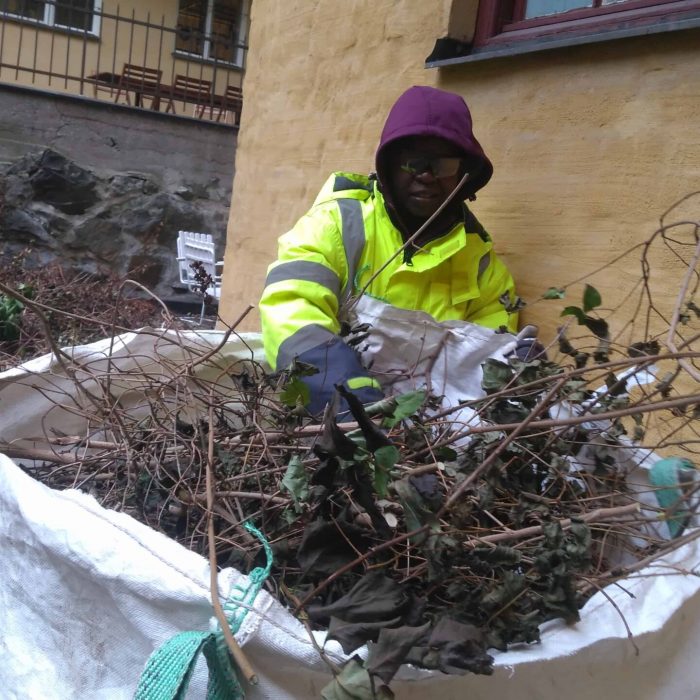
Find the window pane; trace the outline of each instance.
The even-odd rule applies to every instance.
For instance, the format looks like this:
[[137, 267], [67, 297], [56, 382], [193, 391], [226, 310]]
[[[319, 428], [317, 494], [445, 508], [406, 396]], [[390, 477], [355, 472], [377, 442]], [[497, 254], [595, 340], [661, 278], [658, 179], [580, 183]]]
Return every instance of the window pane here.
[[574, 9], [593, 7], [593, 0], [529, 0], [526, 2], [525, 19], [561, 13]]
[[19, 16], [42, 21], [44, 20], [44, 4], [43, 0], [0, 0], [0, 9], [4, 12]]
[[175, 47], [177, 50], [195, 54], [203, 55], [205, 25], [207, 4], [206, 0], [180, 0]]
[[54, 24], [88, 31], [92, 31], [93, 21], [93, 0], [57, 0], [55, 11], [55, 15]]
[[211, 42], [210, 57], [223, 61], [234, 63], [235, 62], [242, 7], [242, 0], [215, 0], [211, 29]]

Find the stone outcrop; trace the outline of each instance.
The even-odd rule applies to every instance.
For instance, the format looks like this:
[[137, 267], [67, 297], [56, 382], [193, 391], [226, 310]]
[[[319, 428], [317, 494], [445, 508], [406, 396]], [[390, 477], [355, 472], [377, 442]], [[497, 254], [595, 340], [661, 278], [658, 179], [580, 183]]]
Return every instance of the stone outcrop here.
[[220, 183], [216, 178], [207, 184], [192, 183], [169, 176], [166, 184], [155, 175], [136, 172], [117, 172], [85, 168], [53, 150], [45, 150], [28, 154], [5, 166], [0, 166], [0, 259], [6, 259], [25, 251], [28, 266], [37, 266], [56, 261], [67, 267], [91, 273], [112, 273], [139, 281], [164, 299], [178, 298], [179, 279], [176, 258], [176, 240], [179, 229], [211, 233], [217, 243], [217, 256], [223, 258], [226, 226], [230, 199], [230, 183]]

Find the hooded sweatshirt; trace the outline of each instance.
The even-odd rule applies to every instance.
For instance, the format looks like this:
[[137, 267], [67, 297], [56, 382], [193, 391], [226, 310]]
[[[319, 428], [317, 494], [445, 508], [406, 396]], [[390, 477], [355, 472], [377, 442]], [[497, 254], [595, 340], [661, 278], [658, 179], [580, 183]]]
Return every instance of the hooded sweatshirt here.
[[[471, 195], [488, 182], [493, 168], [471, 131], [471, 116], [461, 97], [432, 88], [413, 87], [401, 96], [389, 114], [376, 155], [377, 177], [335, 172], [326, 182], [310, 210], [279, 241], [278, 260], [270, 266], [259, 306], [266, 354], [272, 369], [283, 369], [296, 359], [319, 368], [319, 373], [302, 378], [311, 391], [313, 413], [322, 409], [338, 383], [360, 395], [364, 401], [381, 397], [377, 384], [362, 366], [356, 353], [340, 338], [342, 308], [352, 296], [364, 293], [401, 308], [427, 312], [438, 321], [466, 320], [488, 327], [515, 330], [518, 317], [507, 312], [503, 302], [514, 297], [513, 279], [492, 250], [491, 238], [459, 198]], [[400, 139], [417, 135], [438, 136], [454, 143], [469, 161], [470, 172], [475, 173], [457, 199], [459, 205], [446, 217], [440, 217], [428, 240], [408, 258], [398, 254], [409, 232], [402, 228], [388, 183], [387, 154]]]
[[375, 157], [376, 172], [386, 204], [393, 221], [407, 238], [415, 231], [406, 230], [405, 220], [390, 188], [391, 179], [389, 169], [391, 151], [407, 138], [416, 137], [435, 137], [443, 139], [453, 144], [467, 161], [470, 177], [453, 199], [454, 204], [432, 225], [425, 238], [431, 238], [444, 234], [458, 218], [470, 218], [470, 211], [463, 205], [464, 199], [474, 199], [476, 192], [487, 184], [493, 173], [493, 167], [473, 133], [471, 113], [461, 96], [428, 86], [413, 86], [403, 93], [393, 105], [386, 120]]

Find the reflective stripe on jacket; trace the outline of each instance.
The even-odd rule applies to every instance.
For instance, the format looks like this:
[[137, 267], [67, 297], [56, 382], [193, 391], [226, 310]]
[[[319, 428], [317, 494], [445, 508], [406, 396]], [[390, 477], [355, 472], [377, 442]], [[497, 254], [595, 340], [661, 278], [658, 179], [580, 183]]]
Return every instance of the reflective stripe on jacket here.
[[[333, 342], [341, 328], [338, 315], [341, 304], [354, 294], [358, 293], [403, 244], [401, 235], [390, 219], [376, 182], [365, 176], [336, 172], [325, 184], [312, 207], [289, 232], [279, 238], [278, 260], [269, 267], [264, 291], [259, 305], [265, 350], [269, 364], [275, 369], [287, 366], [295, 357], [323, 343]], [[437, 320], [465, 320], [491, 328], [507, 327], [511, 332], [517, 329], [517, 315], [507, 313], [499, 299], [505, 292], [513, 299], [514, 287], [511, 275], [492, 250], [491, 239], [472, 215], [468, 225], [458, 224], [450, 232], [415, 251], [408, 263], [400, 253], [368, 286], [365, 293], [398, 307], [428, 312]]]

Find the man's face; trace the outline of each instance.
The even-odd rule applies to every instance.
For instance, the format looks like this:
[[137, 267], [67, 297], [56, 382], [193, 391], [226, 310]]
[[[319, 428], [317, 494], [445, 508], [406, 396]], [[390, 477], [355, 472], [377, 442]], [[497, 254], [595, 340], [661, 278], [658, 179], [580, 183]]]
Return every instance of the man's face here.
[[433, 214], [455, 188], [463, 175], [463, 159], [458, 149], [448, 141], [435, 137], [415, 137], [401, 141], [391, 154], [390, 165], [391, 189], [397, 205], [419, 220], [424, 221]]

